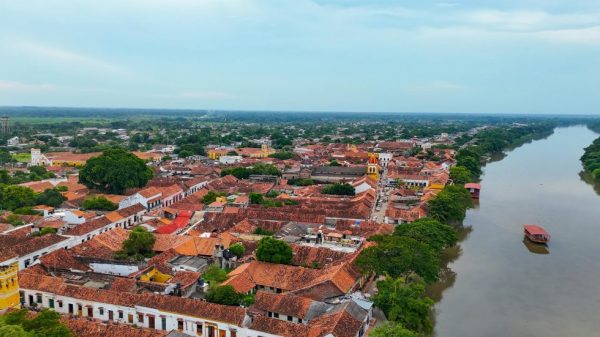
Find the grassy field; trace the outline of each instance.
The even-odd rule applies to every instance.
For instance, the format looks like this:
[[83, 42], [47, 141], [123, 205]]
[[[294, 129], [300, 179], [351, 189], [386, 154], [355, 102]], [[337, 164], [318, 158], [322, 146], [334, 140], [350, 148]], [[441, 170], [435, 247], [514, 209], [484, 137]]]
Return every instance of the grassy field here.
[[31, 154], [29, 153], [20, 153], [18, 154], [14, 154], [13, 157], [16, 161], [25, 163], [30, 161], [31, 159]]

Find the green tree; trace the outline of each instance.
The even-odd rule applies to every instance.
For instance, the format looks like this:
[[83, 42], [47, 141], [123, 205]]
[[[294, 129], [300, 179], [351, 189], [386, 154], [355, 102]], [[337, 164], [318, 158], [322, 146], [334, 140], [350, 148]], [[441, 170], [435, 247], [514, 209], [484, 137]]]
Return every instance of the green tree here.
[[103, 196], [90, 196], [84, 200], [82, 204], [82, 208], [88, 210], [99, 210], [112, 211], [118, 209], [118, 205], [109, 200]]
[[420, 337], [420, 334], [412, 331], [405, 328], [400, 324], [395, 322], [387, 322], [383, 324], [374, 328], [369, 334], [370, 337]]
[[260, 204], [262, 203], [264, 199], [262, 194], [258, 193], [251, 192], [249, 195], [249, 199], [251, 204]]
[[435, 197], [428, 202], [427, 207], [430, 217], [443, 222], [461, 222], [465, 217], [467, 209], [472, 206], [472, 200], [468, 191], [462, 185], [448, 185]]
[[23, 327], [16, 325], [3, 325], [5, 326], [0, 326], [0, 337], [33, 337], [33, 335], [27, 332], [23, 329]]
[[27, 310], [25, 309], [14, 311], [6, 314], [1, 318], [4, 325], [0, 330], [0, 336], [13, 336], [44, 337], [71, 337], [73, 336], [66, 326], [60, 323], [60, 315], [56, 312], [45, 308], [32, 318], [27, 318]]
[[205, 271], [202, 276], [203, 279], [208, 282], [211, 287], [217, 286], [219, 284], [223, 282], [228, 279], [227, 273], [224, 269], [220, 268], [216, 265], [210, 265]]
[[295, 154], [292, 152], [287, 152], [283, 151], [285, 152], [280, 152], [271, 154], [269, 157], [278, 159], [283, 160], [287, 160], [295, 157]]
[[88, 160], [79, 173], [79, 181], [90, 189], [94, 189], [110, 193], [121, 194], [128, 188], [139, 188], [144, 187], [153, 174], [152, 170], [146, 165], [144, 161], [131, 153], [119, 148], [114, 148], [104, 151], [102, 155]]
[[336, 184], [331, 184], [326, 186], [322, 188], [321, 192], [322, 194], [337, 195], [346, 195], [353, 196], [355, 195], [355, 191], [353, 186], [347, 183], [334, 183]]
[[55, 187], [51, 189], [46, 189], [43, 193], [38, 194], [37, 198], [36, 203], [53, 207], [59, 207], [63, 202], [67, 200]]
[[408, 237], [428, 245], [440, 253], [445, 248], [455, 245], [458, 239], [457, 231], [452, 227], [431, 218], [422, 218], [411, 223], [399, 225], [395, 227], [394, 235]]
[[374, 304], [382, 310], [390, 321], [397, 322], [409, 329], [420, 333], [429, 334], [433, 331], [433, 325], [430, 314], [434, 301], [424, 295], [425, 287], [423, 283], [419, 281], [408, 283], [402, 278], [394, 278], [387, 276], [385, 280], [377, 282], [378, 293], [374, 297]]
[[235, 289], [230, 285], [223, 286], [219, 286], [210, 288], [206, 294], [205, 298], [208, 302], [221, 304], [226, 305], [235, 306], [239, 305], [245, 296], [235, 291]]
[[0, 205], [2, 209], [10, 210], [14, 210], [18, 208], [30, 206], [34, 206], [36, 203], [36, 196], [34, 192], [31, 188], [22, 186], [14, 185], [4, 185], [0, 190]]
[[202, 200], [203, 204], [207, 205], [212, 203], [216, 201], [216, 198], [224, 195], [224, 193], [214, 191], [210, 191], [205, 195], [203, 196]]
[[283, 264], [290, 264], [292, 260], [292, 250], [290, 246], [283, 241], [275, 239], [271, 237], [264, 237], [259, 241], [256, 252], [257, 259], [260, 261]]
[[128, 259], [141, 261], [142, 259], [153, 256], [153, 246], [155, 242], [155, 238], [153, 234], [149, 232], [143, 227], [134, 227], [132, 231], [130, 231], [128, 239], [123, 242], [123, 246], [121, 251], [117, 252], [115, 257], [118, 259]]
[[450, 168], [450, 177], [452, 180], [454, 184], [456, 184], [463, 185], [472, 181], [473, 179], [471, 172], [466, 167], [462, 166], [455, 166]]
[[233, 254], [239, 258], [240, 258], [244, 255], [245, 251], [245, 247], [240, 243], [235, 243], [229, 247], [229, 249]]
[[438, 252], [428, 245], [409, 237], [399, 236], [377, 236], [370, 238], [378, 244], [364, 249], [360, 254], [355, 261], [356, 266], [362, 271], [366, 273], [374, 272], [379, 275], [383, 275], [387, 274], [396, 277], [402, 276], [406, 277], [414, 273], [422, 277], [425, 281], [429, 283], [437, 281], [439, 276], [440, 264], [439, 256]]

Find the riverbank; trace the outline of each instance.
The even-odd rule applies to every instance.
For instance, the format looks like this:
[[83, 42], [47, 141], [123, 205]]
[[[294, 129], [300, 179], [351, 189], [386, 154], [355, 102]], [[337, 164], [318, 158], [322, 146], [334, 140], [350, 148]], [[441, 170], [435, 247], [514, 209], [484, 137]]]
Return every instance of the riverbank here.
[[594, 182], [600, 183], [600, 137], [593, 141], [591, 145], [587, 146], [584, 150], [584, 154], [580, 159], [583, 165], [585, 171]]
[[[464, 223], [465, 230], [460, 237], [459, 246], [445, 252], [451, 275], [428, 288], [428, 295], [439, 301], [435, 307], [435, 334], [441, 337], [594, 336], [600, 328], [600, 323], [594, 318], [600, 307], [600, 286], [594, 280], [600, 276], [600, 264], [594, 258], [600, 251], [596, 241], [600, 231], [597, 221], [600, 217], [599, 196], [580, 178], [581, 166], [579, 159], [582, 149], [597, 136], [584, 127], [558, 128], [550, 137], [513, 149], [503, 160], [486, 164], [482, 177], [482, 189], [479, 205], [468, 211]], [[553, 240], [545, 250], [530, 246], [523, 239], [522, 226], [525, 222], [543, 224], [553, 236]]]

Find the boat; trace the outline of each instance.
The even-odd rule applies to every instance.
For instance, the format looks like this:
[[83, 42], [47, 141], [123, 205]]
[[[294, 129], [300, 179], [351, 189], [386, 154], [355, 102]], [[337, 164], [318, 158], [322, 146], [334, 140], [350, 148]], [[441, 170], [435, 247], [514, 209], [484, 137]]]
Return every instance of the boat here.
[[540, 243], [544, 244], [549, 242], [550, 240], [550, 235], [545, 229], [540, 226], [536, 225], [524, 225], [523, 227], [525, 236], [531, 241], [535, 243]]

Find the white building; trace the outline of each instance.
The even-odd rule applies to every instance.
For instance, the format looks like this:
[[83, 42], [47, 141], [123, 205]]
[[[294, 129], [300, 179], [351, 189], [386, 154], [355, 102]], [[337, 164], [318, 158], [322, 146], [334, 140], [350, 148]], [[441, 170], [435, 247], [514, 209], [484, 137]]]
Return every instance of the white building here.
[[379, 160], [379, 164], [383, 167], [387, 167], [389, 163], [392, 159], [393, 158], [393, 154], [391, 153], [379, 153], [378, 158]]
[[19, 141], [19, 137], [15, 137], [17, 136], [14, 137], [7, 140], [7, 146], [18, 146], [20, 142]]

